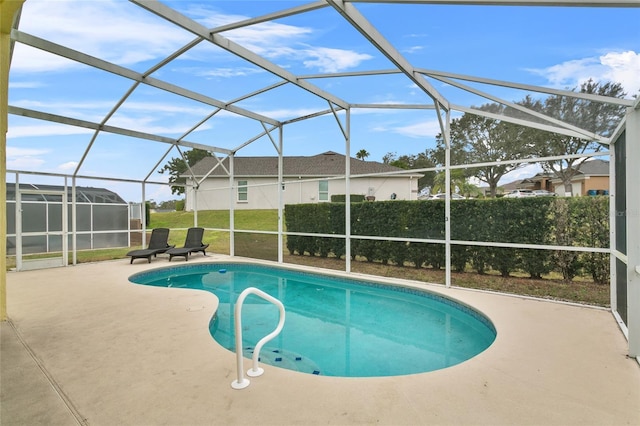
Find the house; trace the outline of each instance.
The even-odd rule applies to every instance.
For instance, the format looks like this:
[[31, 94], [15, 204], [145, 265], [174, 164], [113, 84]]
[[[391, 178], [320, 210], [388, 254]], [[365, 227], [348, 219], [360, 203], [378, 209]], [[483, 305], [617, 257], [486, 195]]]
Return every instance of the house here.
[[[573, 196], [578, 196], [604, 194], [609, 191], [609, 162], [598, 159], [586, 161], [580, 165], [578, 172], [572, 177], [572, 192]], [[561, 179], [554, 174], [541, 172], [531, 177], [511, 182], [500, 187], [504, 194], [516, 189], [528, 189], [532, 190], [543, 189], [550, 191], [562, 196], [565, 196], [565, 189]]]
[[[603, 194], [609, 191], [609, 162], [598, 159], [583, 162], [577, 173], [573, 177], [571, 181], [572, 185], [572, 192], [574, 196]], [[554, 191], [559, 195], [564, 195], [565, 190], [561, 180], [558, 178], [553, 178], [551, 182], [555, 189]]]
[[[279, 197], [278, 178], [278, 157], [270, 156], [259, 157], [233, 157], [233, 187], [230, 191], [229, 158], [221, 159], [222, 167], [215, 157], [206, 157], [193, 166], [192, 170], [198, 181], [205, 177], [197, 191], [197, 201], [194, 196], [193, 178], [187, 176], [187, 187], [185, 195], [185, 209], [190, 211], [195, 209], [197, 203], [198, 210], [228, 210], [233, 203], [233, 209], [277, 209]], [[282, 193], [284, 205], [291, 204], [329, 202], [332, 195], [346, 195], [344, 174], [346, 159], [344, 155], [329, 151], [313, 156], [293, 156], [283, 157], [283, 178]], [[376, 200], [416, 200], [418, 191], [418, 180], [422, 175], [381, 163], [350, 158], [350, 193], [363, 195]]]

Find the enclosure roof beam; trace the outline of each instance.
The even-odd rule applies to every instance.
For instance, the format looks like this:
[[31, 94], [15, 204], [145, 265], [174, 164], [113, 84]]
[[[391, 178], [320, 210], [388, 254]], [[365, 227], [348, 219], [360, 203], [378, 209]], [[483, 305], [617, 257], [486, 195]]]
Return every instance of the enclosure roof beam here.
[[632, 99], [618, 98], [574, 91], [549, 88], [540, 86], [523, 84], [494, 79], [483, 78], [461, 74], [432, 70], [422, 69], [419, 68], [418, 71], [433, 78], [444, 77], [452, 78], [458, 80], [462, 80], [476, 82], [494, 86], [498, 86], [536, 92], [570, 97], [598, 102], [624, 106], [631, 106], [635, 100]]
[[[46, 172], [34, 171], [14, 170], [8, 169], [6, 173], [16, 173], [21, 174], [56, 177], [71, 178], [82, 179], [99, 180], [119, 182], [134, 183], [139, 183], [156, 184], [166, 186], [168, 182], [147, 181], [143, 181], [138, 179], [122, 178], [116, 178], [100, 176], [78, 175], [71, 175], [59, 173]], [[174, 186], [180, 186], [180, 184], [171, 184]]]
[[254, 25], [279, 19], [323, 8], [328, 7], [327, 3], [323, 0], [315, 2], [268, 14], [258, 17], [248, 19], [224, 25], [211, 29], [209, 33], [219, 33], [244, 27]]
[[179, 141], [175, 139], [153, 134], [112, 126], [71, 118], [13, 106], [8, 106], [8, 111], [10, 114], [49, 121], [79, 127], [132, 137], [142, 139], [199, 149], [229, 154], [231, 151], [227, 149], [203, 144], [185, 141], [183, 140]]
[[445, 110], [449, 110], [449, 102], [420, 74], [413, 67], [400, 53], [391, 43], [387, 41], [367, 19], [351, 4], [347, 4], [342, 0], [327, 0], [343, 17], [373, 45], [393, 63], [411, 80], [436, 102], [443, 106]]
[[638, 7], [640, 4], [640, 0], [542, 0], [344, 0], [353, 3], [383, 3], [406, 4], [425, 4], [448, 5], [482, 5], [505, 6], [543, 6], [547, 7], [551, 6], [568, 7]]
[[[565, 128], [557, 127], [534, 122], [527, 120], [491, 113], [474, 108], [471, 108], [452, 104], [451, 109], [459, 112], [468, 113], [496, 120], [508, 122], [515, 124], [529, 127], [550, 132], [578, 138], [585, 139], [585, 135]], [[598, 140], [599, 143], [607, 144], [611, 141], [607, 137], [607, 139]]]
[[[508, 81], [480, 77], [456, 73], [420, 68], [416, 68], [416, 71], [432, 78], [443, 77], [453, 78], [451, 79], [470, 81], [495, 86], [504, 87], [529, 91], [570, 97], [623, 106], [630, 106], [634, 105], [635, 99], [619, 98], [599, 95], [545, 87], [534, 85], [524, 84]], [[396, 69], [386, 69], [382, 70], [356, 71], [335, 73], [313, 74], [298, 76], [304, 79], [315, 79], [345, 77], [354, 77], [399, 74], [403, 71]]]
[[12, 39], [26, 45], [55, 54], [86, 65], [127, 78], [131, 80], [140, 82], [177, 95], [229, 111], [242, 116], [256, 120], [268, 122], [273, 125], [279, 125], [278, 121], [268, 117], [237, 107], [227, 104], [223, 102], [201, 94], [145, 75], [115, 64], [94, 57], [14, 29], [11, 34]]
[[[172, 9], [155, 0], [130, 0], [130, 1], [155, 14], [184, 29], [261, 68], [288, 81], [293, 84], [307, 91], [344, 108], [349, 107], [346, 102], [330, 93], [323, 90], [310, 83], [300, 79], [293, 74], [234, 42], [214, 32]], [[261, 120], [274, 125], [278, 124], [267, 120]]]
[[545, 121], [567, 129], [572, 130], [582, 135], [582, 139], [593, 140], [599, 141], [603, 143], [607, 143], [608, 139], [605, 137], [569, 124], [563, 121], [548, 116], [520, 105], [491, 95], [487, 93], [443, 77], [438, 77], [437, 79], [443, 82], [466, 91], [507, 106], [531, 116], [536, 117]]
[[361, 104], [358, 103], [350, 105], [352, 109], [356, 108], [365, 109], [404, 109], [427, 110], [432, 110], [436, 109], [435, 104]]

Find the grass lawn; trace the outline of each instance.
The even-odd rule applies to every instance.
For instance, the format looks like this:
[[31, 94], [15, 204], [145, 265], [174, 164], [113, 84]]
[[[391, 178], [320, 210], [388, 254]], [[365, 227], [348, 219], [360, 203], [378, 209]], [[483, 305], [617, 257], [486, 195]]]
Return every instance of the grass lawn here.
[[[610, 307], [609, 285], [594, 284], [585, 276], [570, 282], [565, 282], [559, 277], [552, 275], [539, 279], [513, 276], [505, 278], [493, 273], [482, 275], [470, 271], [462, 273], [452, 272], [452, 285], [461, 287], [479, 289], [558, 300]], [[398, 278], [444, 284], [446, 271], [406, 266], [384, 265], [380, 263], [361, 261], [356, 260], [351, 263], [353, 272], [385, 277]], [[270, 260], [278, 260], [277, 237], [273, 235], [244, 232], [235, 232], [235, 255]], [[204, 242], [209, 244], [208, 252], [223, 254], [229, 254], [229, 232], [210, 230], [217, 228], [228, 228], [230, 219], [228, 211], [200, 211], [198, 215], [198, 225], [208, 229], [204, 235]], [[169, 242], [179, 247], [183, 246], [188, 226], [193, 226], [194, 221], [193, 212], [172, 212], [168, 213], [152, 213], [150, 227], [166, 227], [171, 229]], [[234, 223], [237, 230], [246, 230], [277, 231], [277, 210], [242, 210], [235, 212]], [[345, 263], [343, 259], [290, 255], [284, 247], [284, 263], [299, 264], [315, 267], [338, 270], [345, 270]], [[118, 259], [124, 259], [127, 252], [137, 247], [78, 251], [77, 258], [79, 263]], [[7, 269], [15, 268], [15, 257], [7, 257]]]

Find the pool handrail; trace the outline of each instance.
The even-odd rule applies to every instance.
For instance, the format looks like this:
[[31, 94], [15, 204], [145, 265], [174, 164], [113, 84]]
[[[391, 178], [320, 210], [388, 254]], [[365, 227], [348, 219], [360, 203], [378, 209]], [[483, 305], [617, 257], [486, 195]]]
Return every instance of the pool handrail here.
[[249, 287], [242, 291], [237, 300], [234, 311], [235, 313], [235, 335], [236, 347], [237, 369], [237, 379], [231, 383], [231, 387], [238, 390], [246, 388], [250, 384], [250, 380], [244, 377], [243, 364], [242, 335], [242, 320], [241, 316], [242, 308], [245, 299], [249, 294], [254, 294], [272, 303], [278, 307], [280, 314], [278, 324], [272, 332], [265, 336], [257, 343], [253, 353], [252, 359], [253, 363], [252, 368], [247, 371], [247, 375], [251, 377], [257, 377], [263, 374], [264, 370], [259, 367], [259, 354], [263, 345], [278, 335], [283, 327], [285, 319], [285, 314], [284, 305], [279, 300], [264, 292], [254, 287]]

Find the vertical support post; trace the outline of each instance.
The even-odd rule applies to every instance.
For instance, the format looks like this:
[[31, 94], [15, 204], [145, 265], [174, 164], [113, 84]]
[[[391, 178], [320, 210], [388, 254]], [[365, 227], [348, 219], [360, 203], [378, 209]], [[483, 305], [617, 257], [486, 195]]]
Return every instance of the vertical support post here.
[[278, 155], [278, 263], [284, 263], [283, 254], [284, 247], [283, 242], [283, 206], [284, 202], [283, 161], [283, 129], [281, 125], [279, 128]]
[[445, 131], [443, 133], [445, 144], [445, 261], [446, 265], [445, 276], [445, 284], [447, 288], [451, 287], [451, 226], [450, 207], [451, 198], [450, 187], [451, 183], [450, 168], [451, 164], [450, 125], [450, 112], [446, 111], [446, 121], [444, 124]]
[[640, 99], [635, 102], [634, 108], [629, 108], [626, 117], [626, 201], [627, 210], [626, 215], [627, 239], [627, 303], [629, 351], [629, 356], [640, 359], [640, 198], [637, 191], [637, 186], [640, 181], [640, 141]]
[[147, 248], [146, 243], [146, 229], [147, 225], [146, 220], [146, 185], [143, 181], [142, 185], [142, 189], [141, 193], [142, 193], [141, 216], [142, 229], [141, 236], [141, 246], [144, 250]]
[[229, 246], [230, 256], [235, 256], [235, 247], [234, 238], [235, 240], [234, 229], [235, 225], [234, 220], [235, 213], [234, 211], [236, 192], [235, 186], [234, 165], [234, 154], [230, 154], [228, 158], [229, 158], [229, 198], [230, 196], [229, 203]]
[[62, 216], [62, 248], [63, 266], [68, 266], [68, 226], [68, 185], [67, 176], [64, 179], [64, 192], [62, 198], [61, 214]]
[[22, 248], [22, 205], [21, 194], [19, 185], [20, 177], [19, 173], [16, 173], [15, 194], [16, 194], [15, 211], [16, 253], [16, 270], [21, 272], [22, 268], [22, 255], [23, 257]]
[[195, 186], [193, 190], [194, 210], [194, 220], [193, 225], [194, 227], [198, 227], [198, 196], [199, 186]]
[[71, 212], [72, 240], [72, 265], [77, 265], [77, 192], [76, 194], [77, 186], [76, 178], [77, 177], [73, 176], [72, 181], [72, 189]]
[[347, 273], [351, 272], [351, 195], [351, 179], [350, 156], [350, 107], [346, 111], [346, 121], [345, 144], [346, 157], [345, 172], [345, 191], [346, 195], [345, 206], [345, 269]]
[[[15, 18], [22, 5], [25, 0], [0, 0], [0, 7], [0, 125], [0, 237], [0, 244], [6, 245], [7, 234], [6, 199], [6, 136], [8, 129], [8, 89], [9, 71], [12, 51], [10, 34], [14, 23]], [[6, 254], [0, 257], [0, 321], [5, 321], [7, 318], [6, 301]]]
[[617, 312], [617, 282], [616, 259], [615, 251], [617, 250], [616, 243], [616, 179], [615, 152], [617, 148], [616, 143], [611, 143], [609, 146], [609, 227], [609, 246], [611, 250], [610, 259], [610, 304], [612, 312]]

